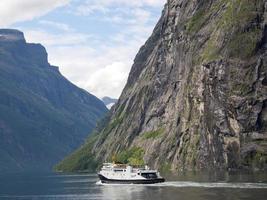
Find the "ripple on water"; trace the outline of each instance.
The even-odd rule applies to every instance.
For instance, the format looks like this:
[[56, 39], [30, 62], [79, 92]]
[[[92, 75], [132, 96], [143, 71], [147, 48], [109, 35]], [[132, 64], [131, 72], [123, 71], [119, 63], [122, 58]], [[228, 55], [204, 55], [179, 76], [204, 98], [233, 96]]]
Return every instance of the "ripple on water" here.
[[14, 196], [16, 195], [10, 195], [0, 196], [0, 199], [15, 200], [15, 199], [22, 200], [32, 200], [36, 199], [41, 200], [45, 199], [62, 200], [60, 199], [69, 200], [89, 200], [87, 199], [94, 200], [98, 200], [103, 199], [103, 197], [102, 195], [94, 194], [65, 194], [63, 195], [20, 195]]
[[97, 185], [114, 186], [124, 186], [122, 185], [129, 186], [140, 186], [159, 187], [188, 187], [207, 188], [230, 188], [249, 189], [267, 189], [267, 183], [239, 183], [219, 182], [202, 182], [182, 181], [176, 181], [168, 182], [153, 184], [109, 184], [101, 183], [101, 181], [96, 182]]

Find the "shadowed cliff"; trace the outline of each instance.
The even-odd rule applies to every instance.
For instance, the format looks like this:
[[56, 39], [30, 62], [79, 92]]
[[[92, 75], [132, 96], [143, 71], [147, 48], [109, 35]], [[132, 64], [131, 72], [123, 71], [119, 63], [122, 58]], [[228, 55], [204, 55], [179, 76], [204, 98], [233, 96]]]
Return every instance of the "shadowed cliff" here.
[[88, 134], [95, 126], [97, 120], [104, 116], [107, 110], [104, 104], [94, 96], [74, 85], [61, 75], [57, 67], [52, 66], [48, 63], [46, 50], [42, 45], [36, 44], [26, 43], [22, 32], [10, 29], [0, 29], [0, 171], [35, 170], [49, 170], [57, 162], [84, 142], [85, 138]]

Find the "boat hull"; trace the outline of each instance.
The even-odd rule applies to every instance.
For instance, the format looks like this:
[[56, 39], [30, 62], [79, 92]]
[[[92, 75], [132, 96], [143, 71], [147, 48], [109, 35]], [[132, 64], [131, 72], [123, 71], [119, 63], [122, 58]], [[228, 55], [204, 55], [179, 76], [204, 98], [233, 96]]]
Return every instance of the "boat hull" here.
[[125, 180], [113, 179], [109, 179], [104, 176], [100, 174], [98, 174], [98, 176], [101, 181], [101, 183], [114, 184], [152, 184], [165, 182], [165, 179], [163, 178], [147, 179], [139, 179], [131, 180], [127, 179]]

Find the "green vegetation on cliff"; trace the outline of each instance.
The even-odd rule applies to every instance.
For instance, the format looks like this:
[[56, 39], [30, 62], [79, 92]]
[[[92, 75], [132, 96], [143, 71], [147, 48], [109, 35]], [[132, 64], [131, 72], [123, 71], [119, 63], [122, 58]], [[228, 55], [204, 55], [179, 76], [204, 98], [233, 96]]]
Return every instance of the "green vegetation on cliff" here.
[[[199, 65], [202, 61], [209, 62], [223, 58], [223, 54], [227, 53], [229, 57], [242, 58], [246, 58], [250, 56], [255, 52], [257, 45], [260, 41], [262, 36], [261, 28], [254, 22], [258, 17], [258, 13], [262, 11], [261, 1], [259, 0], [254, 1], [240, 0], [221, 0], [213, 3], [210, 7], [204, 3], [201, 6], [186, 23], [186, 30], [193, 38], [203, 28], [209, 28], [211, 32], [210, 36], [206, 42], [200, 58], [194, 58]], [[208, 22], [211, 24], [204, 24]], [[218, 15], [215, 18], [214, 15]]]
[[127, 150], [124, 150], [116, 155], [114, 155], [114, 161], [119, 163], [135, 165], [144, 165], [144, 161], [143, 158], [144, 154], [144, 150], [142, 148], [138, 147], [133, 147]]
[[154, 139], [159, 137], [163, 134], [164, 130], [164, 128], [161, 128], [154, 131], [151, 131], [143, 133], [142, 138], [145, 139], [150, 139], [150, 138]]
[[71, 172], [76, 171], [85, 172], [94, 172], [98, 168], [100, 163], [97, 162], [93, 154], [91, 153], [92, 147], [95, 141], [97, 136], [95, 134], [91, 136], [90, 136], [84, 145], [78, 149], [59, 163], [54, 167], [54, 170], [57, 171]]

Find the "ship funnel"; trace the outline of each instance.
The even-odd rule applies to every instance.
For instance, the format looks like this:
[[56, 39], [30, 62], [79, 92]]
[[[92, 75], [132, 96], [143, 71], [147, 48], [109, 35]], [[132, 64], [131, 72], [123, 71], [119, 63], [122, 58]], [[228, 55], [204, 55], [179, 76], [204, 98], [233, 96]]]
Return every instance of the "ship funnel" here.
[[133, 166], [127, 166], [126, 169], [126, 173], [131, 173], [133, 168], [131, 167]]

